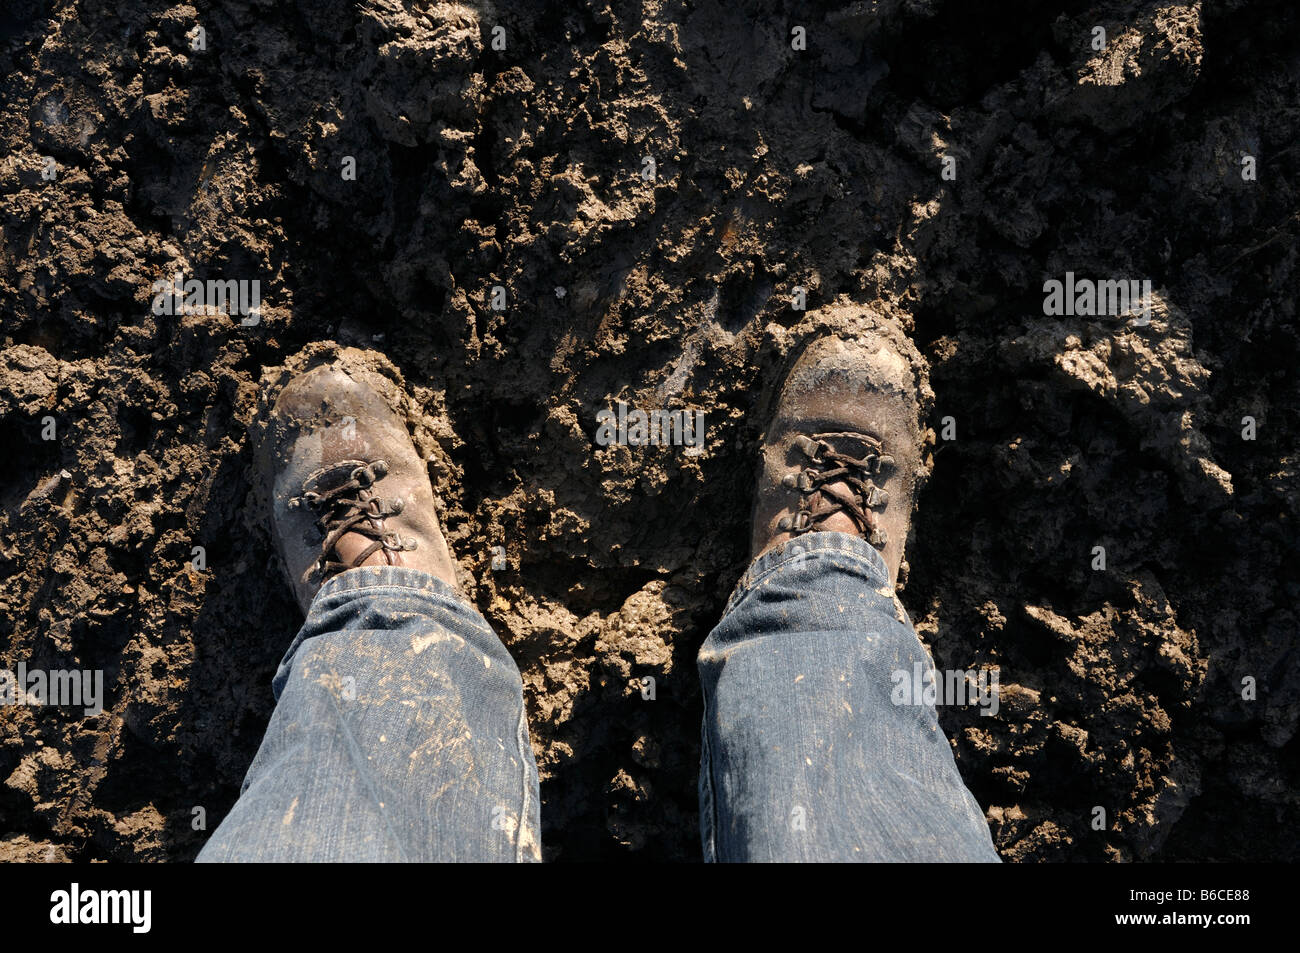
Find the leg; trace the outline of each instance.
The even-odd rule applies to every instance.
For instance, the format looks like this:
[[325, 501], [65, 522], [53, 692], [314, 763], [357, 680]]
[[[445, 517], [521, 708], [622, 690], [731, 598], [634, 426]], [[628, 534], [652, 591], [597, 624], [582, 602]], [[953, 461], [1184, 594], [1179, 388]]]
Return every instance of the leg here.
[[273, 681], [278, 704], [237, 802], [200, 854], [199, 861], [515, 861], [539, 859], [539, 807], [537, 771], [528, 737], [520, 677], [512, 659], [485, 621], [441, 580], [413, 569], [386, 566], [349, 571], [326, 582]]
[[911, 680], [914, 663], [934, 667], [894, 595], [883, 558], [861, 539], [842, 533], [813, 533], [763, 554], [745, 574], [722, 619], [700, 650], [699, 667], [705, 702], [700, 783], [701, 829], [706, 860], [729, 861], [997, 861], [983, 814], [962, 781], [932, 705], [895, 705], [891, 698], [900, 670]]
[[762, 446], [751, 547], [756, 556], [698, 657], [705, 705], [700, 783], [701, 827], [706, 860], [998, 860], [981, 812], [960, 778], [949, 745], [939, 729], [934, 704], [893, 691], [916, 671], [933, 673], [933, 665], [895, 596], [917, 485], [923, 476], [921, 424], [925, 366], [918, 352], [893, 323], [851, 305], [836, 305], [817, 316], [834, 330], [808, 344], [788, 372]]
[[254, 441], [278, 552], [306, 620], [275, 677], [276, 709], [236, 804], [200, 854], [200, 860], [381, 861], [539, 860], [538, 777], [528, 738], [520, 675], [508, 653], [479, 614], [457, 593], [454, 563], [440, 527], [425, 461], [414, 447], [406, 423], [421, 412], [410, 405], [395, 369], [375, 353], [315, 344], [267, 382]]

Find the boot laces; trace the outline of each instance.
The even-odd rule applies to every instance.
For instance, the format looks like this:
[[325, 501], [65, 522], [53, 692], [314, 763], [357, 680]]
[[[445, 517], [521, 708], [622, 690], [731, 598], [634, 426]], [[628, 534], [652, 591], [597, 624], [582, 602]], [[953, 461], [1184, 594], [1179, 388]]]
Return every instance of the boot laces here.
[[[400, 498], [384, 498], [375, 494], [373, 487], [387, 475], [389, 467], [385, 460], [379, 459], [372, 461], [346, 460], [314, 472], [304, 481], [302, 494], [288, 500], [289, 508], [306, 507], [316, 514], [316, 525], [323, 535], [317, 568], [326, 578], [348, 569], [359, 567], [376, 552], [383, 551], [387, 564], [394, 564], [392, 553], [416, 550], [418, 543], [413, 537], [404, 537], [386, 527], [385, 520], [402, 512], [405, 502]], [[337, 542], [347, 533], [356, 533], [370, 540], [370, 544], [349, 563], [343, 562], [336, 551]]]
[[882, 550], [889, 541], [875, 511], [888, 505], [888, 493], [873, 481], [873, 477], [881, 479], [895, 468], [894, 458], [884, 452], [883, 442], [869, 435], [855, 432], [837, 432], [795, 436], [794, 445], [808, 460], [799, 472], [787, 474], [782, 481], [783, 486], [800, 491], [800, 501], [794, 517], [784, 517], [778, 523], [779, 529], [797, 536], [813, 531], [833, 515], [843, 513], [852, 519], [860, 534], [874, 547]]

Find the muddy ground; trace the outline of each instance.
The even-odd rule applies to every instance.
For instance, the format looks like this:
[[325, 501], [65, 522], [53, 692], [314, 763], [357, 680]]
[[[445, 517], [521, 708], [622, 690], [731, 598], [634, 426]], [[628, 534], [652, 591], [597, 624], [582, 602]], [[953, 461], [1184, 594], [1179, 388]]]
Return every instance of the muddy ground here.
[[[1297, 650], [1297, 234], [1300, 230], [1300, 14], [1290, 1], [1197, 3], [904, 0], [834, 4], [632, 2], [465, 5], [374, 0], [250, 0], [189, 4], [10, 0], [0, 18], [0, 666], [104, 669], [105, 714], [21, 706], [0, 710], [0, 859], [187, 860], [227, 810], [271, 712], [270, 675], [300, 621], [251, 498], [249, 427], [262, 370], [319, 339], [380, 348], [400, 368], [415, 399], [451, 416], [433, 455], [445, 526], [478, 604], [522, 666], [541, 776], [548, 859], [695, 859], [699, 697], [693, 657], [745, 563], [757, 403], [798, 336], [797, 287], [811, 310], [845, 296], [903, 320], [931, 364], [934, 475], [922, 496], [903, 600], [941, 668], [999, 667], [1003, 701], [996, 717], [946, 707], [940, 719], [1007, 860], [1298, 859], [1300, 660]], [[596, 447], [595, 412], [616, 402], [708, 410], [705, 452]], [[1042, 282], [1070, 271], [1092, 278], [1152, 279], [1152, 318], [1044, 316]], [[190, 277], [261, 281], [262, 320], [152, 314], [152, 283], [180, 270]]]

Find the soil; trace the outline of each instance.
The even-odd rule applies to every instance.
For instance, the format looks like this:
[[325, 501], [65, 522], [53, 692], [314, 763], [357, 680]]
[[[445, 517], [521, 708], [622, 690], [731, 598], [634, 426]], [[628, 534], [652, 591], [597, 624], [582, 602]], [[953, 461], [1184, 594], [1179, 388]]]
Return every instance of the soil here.
[[[272, 708], [270, 675], [301, 621], [253, 497], [249, 429], [263, 373], [317, 340], [380, 349], [400, 370], [415, 404], [452, 423], [428, 437], [444, 525], [473, 596], [522, 669], [542, 781], [547, 859], [698, 859], [696, 788], [700, 702], [693, 657], [745, 565], [759, 403], [822, 305], [853, 300], [901, 322], [930, 363], [932, 476], [920, 500], [903, 601], [941, 668], [999, 667], [1001, 709], [943, 708], [940, 719], [1004, 858], [1015, 861], [1300, 860], [1297, 443], [1300, 427], [1295, 300], [1300, 203], [1300, 10], [1291, 2], [893, 0], [815, 5], [714, 0], [474, 5], [390, 0], [230, 0], [222, 5], [9, 0], [0, 21], [0, 666], [103, 669], [105, 713], [16, 706], [0, 710], [0, 859], [189, 860], [233, 802]], [[595, 414], [622, 399], [637, 407], [706, 409], [704, 450], [597, 446]], [[1149, 324], [1124, 316], [1045, 316], [1043, 282], [1069, 272], [1095, 279], [1151, 279], [1155, 297]], [[153, 283], [178, 271], [190, 277], [260, 281], [261, 319], [153, 313]]]

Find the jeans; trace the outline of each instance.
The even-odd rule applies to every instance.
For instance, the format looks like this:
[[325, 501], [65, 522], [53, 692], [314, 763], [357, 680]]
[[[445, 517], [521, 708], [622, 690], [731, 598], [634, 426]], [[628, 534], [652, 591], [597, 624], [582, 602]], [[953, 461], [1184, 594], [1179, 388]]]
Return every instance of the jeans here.
[[[520, 675], [511, 658], [482, 617], [446, 584], [428, 574], [398, 566], [342, 572], [324, 584], [274, 678], [276, 708], [236, 803], [199, 855], [199, 861], [523, 861], [540, 859], [538, 775], [528, 736]], [[998, 861], [982, 812], [963, 784], [932, 704], [893, 704], [894, 672], [934, 668], [891, 588], [884, 560], [867, 542], [839, 533], [809, 533], [757, 558], [742, 578], [721, 620], [699, 650], [699, 669], [705, 704], [700, 775], [700, 831], [706, 861]]]

